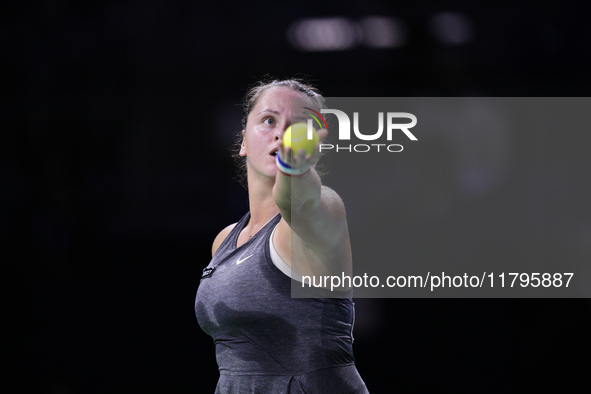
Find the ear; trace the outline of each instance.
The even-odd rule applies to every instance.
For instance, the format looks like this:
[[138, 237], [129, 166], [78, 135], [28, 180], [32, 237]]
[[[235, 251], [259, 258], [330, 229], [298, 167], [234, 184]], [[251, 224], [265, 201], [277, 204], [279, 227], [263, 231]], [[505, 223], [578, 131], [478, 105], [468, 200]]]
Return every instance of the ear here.
[[245, 130], [242, 130], [242, 140], [240, 149], [239, 154], [241, 156], [245, 156], [247, 155], [246, 151], [245, 140]]

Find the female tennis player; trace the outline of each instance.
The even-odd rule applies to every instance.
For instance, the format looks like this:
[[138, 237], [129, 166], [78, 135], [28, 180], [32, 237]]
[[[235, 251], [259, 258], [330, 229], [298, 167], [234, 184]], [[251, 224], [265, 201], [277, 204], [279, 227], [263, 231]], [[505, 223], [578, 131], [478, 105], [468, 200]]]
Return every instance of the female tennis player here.
[[[351, 272], [352, 257], [344, 207], [341, 199], [334, 191], [323, 185], [315, 166], [321, 156], [317, 144], [315, 153], [307, 155], [305, 151], [294, 152], [282, 144], [282, 137], [287, 127], [304, 115], [292, 113], [292, 98], [304, 99], [319, 111], [325, 100], [314, 87], [297, 80], [275, 80], [256, 84], [245, 96], [243, 127], [238, 155], [245, 166], [250, 211], [239, 221], [224, 228], [213, 241], [211, 262], [204, 270], [196, 295], [195, 310], [200, 327], [214, 339], [216, 357], [220, 375], [215, 393], [290, 393], [327, 394], [368, 393], [367, 389], [355, 366], [352, 347], [353, 342], [354, 306], [351, 298], [291, 298], [291, 282], [301, 286], [301, 277], [336, 272]], [[320, 142], [327, 136], [327, 129], [318, 131]]]

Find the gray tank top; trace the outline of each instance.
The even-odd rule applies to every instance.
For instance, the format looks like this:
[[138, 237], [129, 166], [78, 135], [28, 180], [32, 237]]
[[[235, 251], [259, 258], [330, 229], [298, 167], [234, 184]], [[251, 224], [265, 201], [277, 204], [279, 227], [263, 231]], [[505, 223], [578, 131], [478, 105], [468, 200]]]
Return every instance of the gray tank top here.
[[[366, 393], [366, 389], [354, 365], [352, 346], [353, 339], [354, 307], [351, 298], [291, 298], [291, 279], [278, 269], [270, 258], [269, 239], [273, 230], [282, 218], [279, 214], [243, 245], [236, 247], [238, 236], [251, 217], [248, 212], [238, 223], [222, 243], [209, 264], [204, 270], [196, 295], [195, 310], [199, 326], [214, 339], [216, 357], [220, 373], [217, 393], [260, 392], [285, 393], [290, 392], [331, 393], [335, 387], [341, 393]], [[331, 389], [320, 389], [318, 385], [330, 384]]]

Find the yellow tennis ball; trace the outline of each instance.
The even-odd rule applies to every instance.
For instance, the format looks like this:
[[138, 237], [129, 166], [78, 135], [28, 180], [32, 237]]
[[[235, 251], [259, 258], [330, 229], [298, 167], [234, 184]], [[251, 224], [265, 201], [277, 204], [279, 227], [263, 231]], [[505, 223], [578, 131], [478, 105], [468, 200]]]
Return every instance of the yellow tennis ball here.
[[311, 139], [308, 138], [308, 128], [306, 123], [295, 123], [287, 128], [283, 136], [283, 145], [291, 148], [295, 156], [302, 149], [304, 149], [307, 155], [312, 154], [319, 140], [318, 134], [314, 128], [311, 128], [312, 134]]

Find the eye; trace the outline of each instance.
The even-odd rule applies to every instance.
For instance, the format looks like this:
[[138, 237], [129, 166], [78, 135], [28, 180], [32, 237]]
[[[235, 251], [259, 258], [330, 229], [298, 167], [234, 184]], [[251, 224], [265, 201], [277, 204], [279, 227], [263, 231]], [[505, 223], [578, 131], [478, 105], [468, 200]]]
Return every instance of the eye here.
[[263, 123], [267, 125], [272, 126], [276, 124], [275, 119], [271, 117], [268, 117], [263, 119]]

